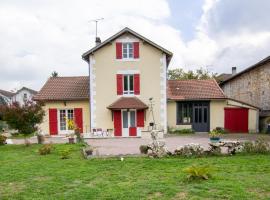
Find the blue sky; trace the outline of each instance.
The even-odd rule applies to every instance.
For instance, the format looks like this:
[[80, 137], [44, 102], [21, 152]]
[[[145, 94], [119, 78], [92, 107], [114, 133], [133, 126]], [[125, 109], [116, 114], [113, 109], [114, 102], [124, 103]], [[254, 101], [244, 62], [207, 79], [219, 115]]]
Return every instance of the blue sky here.
[[179, 30], [181, 30], [181, 34], [184, 41], [188, 41], [194, 38], [195, 30], [203, 13], [202, 7], [204, 2], [203, 0], [169, 0], [168, 2], [171, 11], [171, 15], [169, 19], [168, 18], [168, 23], [174, 27]]
[[127, 26], [171, 51], [175, 53], [169, 68], [182, 68], [186, 70], [193, 70], [202, 67], [217, 73], [230, 72], [233, 66], [237, 66], [237, 70], [240, 71], [269, 55], [270, 43], [270, 0], [264, 0], [146, 0], [116, 0], [112, 1], [106, 0], [45, 0], [41, 1], [31, 0], [0, 0], [0, 66], [1, 70], [0, 77], [0, 89], [15, 90], [23, 86], [39, 90], [54, 70], [62, 76], [88, 75], [87, 63], [81, 59], [81, 54], [94, 46], [95, 25], [89, 20], [102, 17], [105, 19], [99, 24], [99, 35], [102, 41]]

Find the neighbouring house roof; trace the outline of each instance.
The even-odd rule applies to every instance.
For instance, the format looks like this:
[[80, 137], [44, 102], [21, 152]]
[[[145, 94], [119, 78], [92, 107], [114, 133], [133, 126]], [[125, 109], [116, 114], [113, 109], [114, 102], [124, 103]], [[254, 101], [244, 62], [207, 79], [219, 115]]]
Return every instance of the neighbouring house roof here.
[[207, 100], [214, 99], [226, 99], [225, 95], [217, 83], [214, 79], [210, 79], [208, 80], [168, 80], [167, 91], [167, 98], [170, 100], [201, 100], [203, 99]]
[[218, 74], [217, 79], [219, 83], [223, 82], [228, 79], [232, 77], [232, 74], [229, 74], [223, 73], [219, 75]]
[[15, 93], [3, 90], [0, 89], [0, 94], [2, 94], [4, 96], [11, 98]]
[[23, 87], [15, 93], [17, 94], [21, 91], [23, 90], [27, 90], [31, 93], [35, 95], [35, 94], [39, 93], [38, 92], [32, 89], [26, 87]]
[[107, 39], [103, 42], [89, 50], [82, 55], [82, 58], [87, 61], [88, 61], [89, 57], [89, 55], [93, 53], [99, 49], [103, 47], [107, 44], [124, 34], [127, 33], [129, 33], [140, 39], [145, 42], [146, 42], [156, 48], [160, 50], [166, 54], [167, 60], [168, 65], [173, 55], [173, 53], [160, 46], [152, 41], [148, 39], [136, 32], [127, 27], [126, 27], [114, 35]]
[[106, 108], [113, 110], [124, 109], [146, 109], [149, 107], [146, 104], [136, 97], [121, 97], [118, 99]]
[[89, 99], [89, 80], [88, 76], [80, 76], [76, 77], [51, 77], [45, 84], [37, 95], [35, 95], [34, 100], [46, 101], [57, 100], [80, 100]]
[[228, 82], [229, 81], [234, 79], [245, 73], [250, 71], [267, 63], [270, 62], [270, 56], [267, 57], [255, 64], [236, 74], [227, 79], [220, 83], [220, 85], [222, 85]]

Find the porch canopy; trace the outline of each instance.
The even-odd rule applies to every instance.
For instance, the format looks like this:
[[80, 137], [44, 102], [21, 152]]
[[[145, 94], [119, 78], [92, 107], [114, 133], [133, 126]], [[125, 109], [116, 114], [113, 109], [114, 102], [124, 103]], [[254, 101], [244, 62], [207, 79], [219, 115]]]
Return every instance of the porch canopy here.
[[110, 105], [107, 108], [111, 110], [115, 110], [128, 109], [132, 109], [141, 110], [148, 109], [148, 106], [146, 104], [136, 97], [122, 97], [118, 99]]

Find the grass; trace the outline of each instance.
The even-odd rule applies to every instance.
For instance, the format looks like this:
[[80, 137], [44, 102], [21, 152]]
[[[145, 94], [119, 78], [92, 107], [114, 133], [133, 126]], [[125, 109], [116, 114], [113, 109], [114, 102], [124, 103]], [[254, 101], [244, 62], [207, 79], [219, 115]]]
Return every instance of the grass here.
[[[0, 146], [0, 199], [114, 199], [270, 199], [270, 160], [269, 155], [240, 155], [228, 157], [188, 158], [174, 158], [152, 159], [140, 157], [141, 158], [127, 158], [122, 162], [115, 158], [84, 160], [80, 153], [80, 146], [74, 145], [63, 144], [61, 145], [55, 145], [55, 149], [52, 154], [44, 156], [38, 154], [39, 145], [33, 145], [27, 148], [23, 145], [13, 146]], [[213, 166], [216, 169], [211, 179], [204, 181], [188, 181], [183, 169], [192, 165], [203, 165]], [[71, 149], [71, 159], [61, 159], [61, 151], [67, 148]]]

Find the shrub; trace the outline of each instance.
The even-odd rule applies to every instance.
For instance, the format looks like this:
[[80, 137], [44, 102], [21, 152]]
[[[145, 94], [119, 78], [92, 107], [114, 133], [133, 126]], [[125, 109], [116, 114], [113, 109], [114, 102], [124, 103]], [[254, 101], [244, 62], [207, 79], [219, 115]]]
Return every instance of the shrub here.
[[191, 180], [198, 179], [206, 180], [208, 179], [212, 176], [211, 173], [212, 173], [212, 169], [210, 167], [204, 166], [198, 166], [194, 165], [192, 166], [191, 166], [183, 170], [184, 172], [188, 174], [187, 177], [189, 179], [193, 179]]
[[141, 154], [147, 154], [148, 152], [149, 147], [146, 145], [142, 145], [141, 144], [140, 149]]
[[175, 155], [179, 155], [187, 157], [194, 156], [200, 156], [204, 154], [204, 150], [201, 145], [197, 144], [190, 143], [192, 144], [188, 144], [182, 147], [176, 149], [175, 151]]
[[270, 152], [270, 148], [269, 143], [262, 138], [258, 138], [255, 142], [254, 147], [255, 145], [255, 152], [258, 153], [266, 153]]
[[6, 143], [6, 141], [7, 137], [2, 134], [0, 134], [0, 145], [5, 145]]
[[61, 151], [60, 150], [61, 159], [69, 159], [70, 157], [71, 152], [70, 149], [65, 149]]
[[19, 134], [29, 134], [33, 133], [38, 130], [36, 125], [42, 122], [44, 114], [41, 103], [35, 103], [30, 101], [25, 103], [25, 104], [21, 106], [16, 102], [11, 105], [12, 106], [5, 106], [4, 110], [3, 108], [2, 110], [4, 119], [10, 128], [13, 129], [18, 130]]
[[242, 152], [247, 153], [259, 153], [263, 154], [268, 153], [270, 152], [270, 147], [269, 143], [262, 138], [258, 138], [255, 142], [247, 141], [243, 143], [243, 145]]
[[175, 134], [193, 134], [196, 132], [192, 129], [170, 129], [169, 132]]
[[253, 143], [254, 142], [248, 141], [244, 142], [243, 145], [242, 152], [249, 153], [254, 153], [255, 149], [255, 147]]
[[51, 153], [53, 149], [53, 145], [51, 144], [44, 144], [39, 150], [39, 154], [42, 155], [46, 155]]

